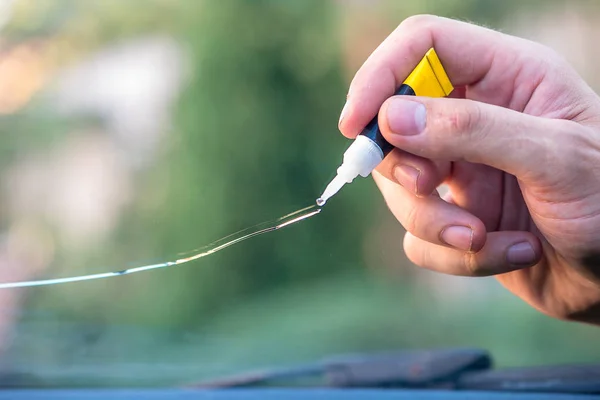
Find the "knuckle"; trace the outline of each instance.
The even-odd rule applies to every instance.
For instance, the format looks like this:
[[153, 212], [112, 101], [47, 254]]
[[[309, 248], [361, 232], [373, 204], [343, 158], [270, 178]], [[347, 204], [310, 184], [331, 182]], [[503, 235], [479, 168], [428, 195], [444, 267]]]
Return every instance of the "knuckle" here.
[[415, 206], [411, 206], [413, 207], [408, 207], [405, 216], [403, 223], [403, 225], [408, 232], [415, 233], [417, 226], [419, 218], [419, 210], [418, 212], [419, 207]]
[[521, 50], [523, 54], [534, 55], [535, 59], [542, 60], [548, 63], [555, 63], [563, 59], [559, 52], [554, 49], [550, 46], [540, 42], [533, 40], [525, 38], [519, 37], [512, 37], [517, 39], [519, 49]]
[[445, 142], [451, 140], [466, 144], [463, 150], [467, 149], [470, 142], [484, 140], [482, 136], [486, 134], [486, 121], [481, 108], [476, 102], [463, 102], [460, 106], [453, 104], [449, 107], [445, 107], [433, 112], [432, 118], [428, 118], [428, 125], [431, 121], [429, 132], [431, 137], [430, 144], [433, 151], [444, 151], [446, 147]]
[[544, 71], [545, 74], [556, 77], [559, 81], [564, 81], [564, 85], [568, 85], [569, 77], [577, 76], [577, 74], [570, 62], [565, 57], [555, 49], [545, 44], [534, 42], [530, 43], [530, 54], [535, 54], [540, 63], [539, 71]]
[[416, 14], [418, 15], [413, 15], [405, 19], [400, 23], [399, 27], [404, 30], [405, 28], [409, 31], [416, 29], [423, 29], [423, 27], [428, 27], [435, 23], [437, 17], [433, 15], [427, 14]]
[[532, 50], [537, 54], [549, 64], [561, 66], [567, 65], [568, 63], [564, 57], [557, 51], [553, 48], [548, 45], [541, 43], [536, 42], [532, 44], [534, 48]]
[[396, 86], [396, 78], [392, 66], [386, 61], [377, 61], [368, 59], [355, 74], [350, 83], [347, 95], [347, 101], [351, 98], [355, 99], [370, 93], [387, 93], [391, 96]]
[[463, 256], [463, 264], [467, 275], [477, 277], [486, 276], [487, 274], [478, 261], [477, 254], [472, 252], [466, 252]]
[[445, 119], [446, 126], [446, 130], [453, 135], [463, 135], [473, 133], [479, 125], [482, 119], [480, 107], [473, 103], [468, 107], [464, 107], [458, 108], [458, 107], [451, 109]]

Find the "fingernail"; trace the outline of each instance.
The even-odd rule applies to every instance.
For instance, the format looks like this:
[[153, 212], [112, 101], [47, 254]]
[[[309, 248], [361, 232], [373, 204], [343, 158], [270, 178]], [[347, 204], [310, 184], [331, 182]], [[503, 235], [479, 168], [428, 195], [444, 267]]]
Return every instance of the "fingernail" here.
[[344, 105], [340, 114], [340, 116], [338, 124], [341, 124], [345, 116], [346, 111], [347, 107], [347, 101]]
[[461, 250], [467, 251], [471, 251], [473, 236], [473, 232], [471, 228], [464, 226], [451, 226], [446, 228], [441, 232], [440, 237], [441, 240], [448, 245]]
[[424, 105], [420, 103], [399, 98], [391, 99], [386, 111], [389, 129], [394, 133], [401, 135], [416, 135], [424, 130], [426, 121], [426, 109]]
[[536, 255], [534, 250], [530, 243], [526, 242], [522, 242], [511, 246], [508, 250], [507, 255], [507, 260], [510, 264], [517, 265], [528, 265], [534, 262], [536, 258]]
[[420, 175], [420, 171], [412, 166], [406, 165], [398, 165], [394, 170], [394, 176], [399, 184], [403, 186], [404, 188], [413, 192], [418, 195], [418, 179]]

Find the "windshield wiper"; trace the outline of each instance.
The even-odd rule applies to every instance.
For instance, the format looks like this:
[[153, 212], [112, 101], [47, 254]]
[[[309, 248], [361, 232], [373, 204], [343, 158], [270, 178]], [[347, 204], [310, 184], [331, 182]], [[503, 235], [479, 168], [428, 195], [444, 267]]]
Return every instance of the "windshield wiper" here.
[[191, 386], [201, 388], [223, 388], [269, 386], [347, 387], [430, 387], [456, 380], [461, 374], [469, 371], [484, 370], [491, 366], [491, 359], [487, 352], [475, 349], [443, 349], [441, 350], [423, 350], [368, 354], [347, 355], [327, 358], [318, 363], [285, 368], [255, 371], [200, 383]]
[[196, 388], [289, 387], [372, 388], [411, 389], [438, 389], [467, 391], [472, 390], [523, 392], [600, 394], [600, 365], [575, 365], [544, 367], [516, 368], [493, 370], [491, 355], [483, 349], [449, 349], [419, 350], [343, 356], [325, 359], [320, 362], [288, 368], [255, 371], [189, 385]]

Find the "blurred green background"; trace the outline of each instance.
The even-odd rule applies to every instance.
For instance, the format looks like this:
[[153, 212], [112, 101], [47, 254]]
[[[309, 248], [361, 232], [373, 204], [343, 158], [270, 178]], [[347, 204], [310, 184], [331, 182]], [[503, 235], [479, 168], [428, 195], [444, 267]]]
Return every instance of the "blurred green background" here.
[[[169, 259], [238, 230], [312, 204], [334, 173], [348, 144], [336, 128], [350, 78], [369, 54], [405, 18], [416, 13], [430, 13], [468, 20], [547, 43], [566, 56], [593, 86], [600, 89], [600, 82], [594, 73], [600, 54], [596, 43], [600, 10], [596, 1], [495, 1], [491, 0], [335, 1], [51, 0], [19, 0], [1, 4], [0, 113], [1, 212], [0, 279], [8, 281], [109, 271]], [[175, 385], [259, 367], [306, 362], [339, 353], [434, 347], [473, 346], [490, 350], [498, 366], [511, 366], [600, 361], [600, 337], [597, 328], [557, 321], [539, 314], [501, 288], [493, 278], [467, 279], [440, 275], [418, 269], [405, 259], [402, 248], [403, 229], [392, 217], [371, 180], [362, 179], [343, 189], [316, 218], [251, 240], [184, 266], [104, 280], [0, 292], [0, 344], [5, 383], [34, 386], [95, 385]]]

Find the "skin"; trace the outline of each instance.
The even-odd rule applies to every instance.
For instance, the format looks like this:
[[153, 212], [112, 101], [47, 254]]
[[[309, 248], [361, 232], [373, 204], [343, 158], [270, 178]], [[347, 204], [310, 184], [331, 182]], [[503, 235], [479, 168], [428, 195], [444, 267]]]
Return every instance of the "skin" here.
[[[467, 276], [495, 276], [510, 291], [541, 312], [557, 318], [600, 324], [600, 99], [564, 59], [548, 48], [536, 43], [470, 24], [424, 14], [407, 19], [372, 53], [353, 79], [338, 127], [345, 136], [353, 139], [378, 112], [381, 132], [396, 148], [372, 174], [392, 213], [406, 229], [403, 248], [411, 261], [419, 266], [448, 274]], [[435, 48], [455, 89], [450, 98], [438, 99], [392, 95], [431, 46]], [[436, 189], [444, 183], [449, 192], [442, 198]]]

